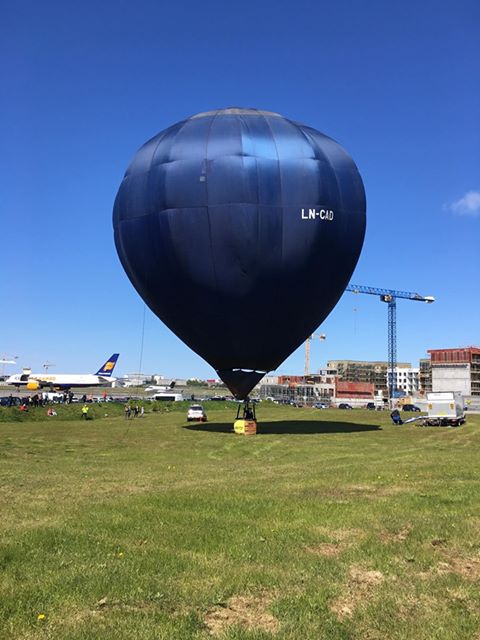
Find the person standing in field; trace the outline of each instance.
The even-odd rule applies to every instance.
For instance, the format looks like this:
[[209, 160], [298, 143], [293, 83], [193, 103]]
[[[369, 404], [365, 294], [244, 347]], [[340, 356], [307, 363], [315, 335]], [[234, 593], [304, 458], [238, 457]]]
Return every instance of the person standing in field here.
[[89, 408], [85, 403], [82, 408], [82, 419], [88, 420], [88, 416]]
[[130, 419], [131, 413], [131, 409], [129, 404], [127, 403], [125, 406], [124, 410], [124, 414], [126, 419]]

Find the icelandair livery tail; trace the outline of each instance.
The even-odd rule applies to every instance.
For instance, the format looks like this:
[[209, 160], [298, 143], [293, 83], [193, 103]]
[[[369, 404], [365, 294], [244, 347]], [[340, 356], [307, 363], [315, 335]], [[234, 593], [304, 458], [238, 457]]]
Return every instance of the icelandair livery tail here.
[[115, 366], [119, 356], [119, 354], [115, 353], [108, 359], [96, 373], [95, 375], [106, 377], [111, 377]]

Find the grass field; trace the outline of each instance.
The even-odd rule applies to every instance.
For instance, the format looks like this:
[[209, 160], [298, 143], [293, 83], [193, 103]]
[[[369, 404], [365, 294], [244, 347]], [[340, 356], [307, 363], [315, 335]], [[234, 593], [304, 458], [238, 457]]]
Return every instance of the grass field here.
[[105, 416], [99, 408], [95, 419], [84, 423], [73, 414], [41, 419], [41, 413], [12, 423], [5, 412], [0, 426], [1, 538], [0, 638], [102, 639], [245, 639], [480, 640], [480, 515], [479, 480], [480, 416], [471, 416], [465, 426], [456, 429], [390, 425], [388, 414], [363, 411], [320, 411], [263, 405], [259, 409], [260, 435], [247, 437], [229, 433], [234, 411], [231, 406], [212, 411], [210, 423], [187, 425], [184, 412], [149, 413], [142, 419], [127, 421], [120, 415]]

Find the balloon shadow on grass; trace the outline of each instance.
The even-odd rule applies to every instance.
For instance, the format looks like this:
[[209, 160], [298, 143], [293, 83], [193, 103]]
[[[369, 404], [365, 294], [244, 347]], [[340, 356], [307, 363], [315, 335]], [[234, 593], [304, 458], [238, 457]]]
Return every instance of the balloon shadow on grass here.
[[[354, 433], [358, 432], [377, 431], [381, 430], [381, 426], [368, 424], [359, 424], [344, 422], [326, 422], [302, 420], [294, 420], [290, 421], [280, 421], [276, 422], [268, 421], [259, 421], [257, 427], [257, 435], [300, 434], [306, 435], [323, 434]], [[185, 425], [183, 428], [194, 431], [201, 431], [219, 433], [233, 433], [233, 419], [231, 423], [197, 423]]]

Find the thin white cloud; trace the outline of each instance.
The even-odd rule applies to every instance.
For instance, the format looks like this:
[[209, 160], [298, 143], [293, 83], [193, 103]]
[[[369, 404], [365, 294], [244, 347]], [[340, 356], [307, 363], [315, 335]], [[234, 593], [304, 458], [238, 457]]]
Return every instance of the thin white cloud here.
[[446, 208], [452, 212], [459, 215], [480, 216], [480, 191], [469, 191], [460, 199], [446, 206]]

